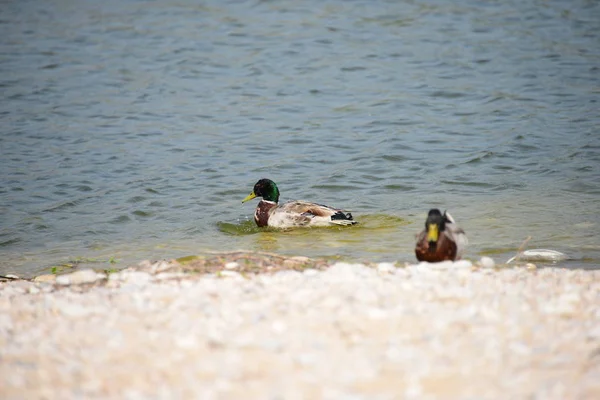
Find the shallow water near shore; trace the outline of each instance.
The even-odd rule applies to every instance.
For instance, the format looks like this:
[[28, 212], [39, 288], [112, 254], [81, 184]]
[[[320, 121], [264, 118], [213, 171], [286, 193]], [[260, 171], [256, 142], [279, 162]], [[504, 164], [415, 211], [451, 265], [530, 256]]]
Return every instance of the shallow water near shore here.
[[[422, 228], [428, 208], [448, 209], [470, 237], [467, 259], [488, 255], [501, 263], [511, 258], [529, 235], [528, 248], [547, 248], [565, 252], [570, 258], [556, 265], [571, 268], [597, 268], [600, 264], [599, 212], [600, 208], [600, 68], [600, 3], [580, 0], [569, 2], [508, 1], [485, 4], [464, 0], [456, 2], [316, 1], [180, 2], [142, 3], [130, 0], [72, 5], [35, 0], [5, 3], [0, 14], [0, 97], [0, 272], [31, 276], [61, 265], [120, 268], [147, 258], [172, 258], [213, 251], [242, 249], [338, 259], [413, 262], [414, 235]], [[283, 200], [304, 199], [350, 210], [360, 224], [354, 227], [287, 231], [259, 230], [251, 220], [257, 202], [239, 203], [263, 176], [278, 182]]]

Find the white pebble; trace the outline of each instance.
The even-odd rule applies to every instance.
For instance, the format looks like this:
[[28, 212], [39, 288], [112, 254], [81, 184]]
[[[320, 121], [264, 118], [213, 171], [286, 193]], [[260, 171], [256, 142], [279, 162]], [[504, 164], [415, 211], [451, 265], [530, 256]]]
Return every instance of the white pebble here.
[[235, 271], [221, 271], [217, 274], [221, 277], [236, 278], [243, 279], [242, 275], [239, 273]]
[[597, 340], [599, 337], [600, 339], [600, 325], [597, 326], [591, 329], [587, 332], [587, 337], [591, 340]]
[[35, 282], [55, 282], [57, 276], [53, 274], [43, 274], [45, 275], [40, 275], [35, 277], [33, 280]]
[[442, 270], [447, 269], [451, 269], [455, 268], [455, 266], [454, 262], [450, 261], [441, 261], [443, 262], [431, 263], [425, 262], [421, 262], [421, 263], [417, 265], [421, 268], [438, 269]]
[[271, 326], [272, 330], [276, 333], [279, 334], [284, 333], [287, 329], [287, 323], [286, 325], [283, 321], [277, 320], [279, 321], [274, 321]]
[[495, 267], [495, 263], [493, 259], [491, 257], [483, 256], [480, 260], [480, 266], [484, 268], [493, 268]]
[[391, 274], [395, 273], [396, 268], [394, 264], [390, 263], [384, 263], [386, 262], [382, 263], [377, 264], [377, 268], [378, 272], [383, 273], [391, 273]]
[[154, 276], [153, 279], [156, 281], [164, 280], [168, 280], [180, 278], [182, 279], [185, 278], [186, 274], [185, 273], [177, 272], [163, 272]]
[[118, 273], [114, 273], [109, 276], [109, 281], [121, 281], [129, 283], [133, 283], [139, 285], [146, 284], [151, 280], [152, 276], [146, 272], [136, 271], [127, 271], [125, 270]]
[[148, 260], [143, 260], [137, 265], [141, 268], [150, 268], [153, 263], [152, 261]]
[[368, 309], [367, 314], [368, 318], [374, 320], [383, 320], [387, 318], [388, 316], [388, 312], [380, 308], [376, 307], [373, 307]]
[[165, 271], [171, 268], [171, 263], [167, 261], [163, 260], [153, 264], [150, 268], [151, 272], [154, 273]]
[[467, 260], [454, 261], [453, 268], [459, 269], [457, 268], [472, 268], [472, 266], [473, 266], [471, 262]]
[[226, 269], [230, 269], [229, 270], [233, 269], [237, 269], [239, 267], [239, 263], [235, 262], [229, 262], [224, 265], [225, 270]]
[[69, 274], [61, 275], [56, 278], [56, 283], [60, 285], [75, 285], [95, 282], [98, 280], [106, 278], [106, 275], [98, 273], [90, 269], [84, 269]]
[[315, 276], [319, 274], [320, 272], [320, 271], [315, 269], [309, 268], [304, 270], [303, 273], [306, 276]]

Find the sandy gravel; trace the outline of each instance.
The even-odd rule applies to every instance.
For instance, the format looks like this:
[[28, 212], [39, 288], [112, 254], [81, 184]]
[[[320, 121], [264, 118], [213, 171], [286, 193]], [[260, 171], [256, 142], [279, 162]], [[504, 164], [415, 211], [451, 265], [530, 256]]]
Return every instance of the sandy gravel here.
[[463, 262], [397, 268], [389, 263], [369, 267], [339, 263], [325, 269], [278, 270], [271, 274], [240, 274], [238, 262], [225, 263], [218, 273], [196, 273], [148, 263], [143, 268], [105, 275], [87, 270], [46, 282], [17, 281], [0, 283], [0, 399], [147, 398], [234, 399], [600, 399], [600, 271], [512, 268], [477, 268]]

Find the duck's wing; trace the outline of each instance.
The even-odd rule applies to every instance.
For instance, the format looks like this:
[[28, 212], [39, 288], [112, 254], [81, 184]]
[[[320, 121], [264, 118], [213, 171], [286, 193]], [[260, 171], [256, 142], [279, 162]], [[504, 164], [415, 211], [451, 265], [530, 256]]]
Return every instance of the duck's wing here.
[[268, 226], [276, 228], [287, 228], [308, 226], [311, 221], [311, 216], [292, 212], [281, 207], [278, 207], [273, 209], [270, 213], [268, 221]]
[[345, 213], [341, 210], [324, 205], [306, 201], [299, 200], [295, 201], [290, 201], [279, 206], [276, 212], [290, 214], [296, 218], [302, 225], [317, 226], [344, 225], [351, 225], [356, 223], [350, 213]]
[[460, 259], [465, 249], [468, 244], [468, 239], [464, 230], [457, 225], [455, 221], [447, 211], [443, 214], [446, 218], [446, 228], [445, 232], [448, 238], [453, 241], [456, 245], [457, 249], [456, 260]]
[[468, 239], [464, 230], [461, 228], [452, 224], [446, 224], [446, 234], [456, 245], [456, 260], [461, 259], [464, 252], [468, 243]]

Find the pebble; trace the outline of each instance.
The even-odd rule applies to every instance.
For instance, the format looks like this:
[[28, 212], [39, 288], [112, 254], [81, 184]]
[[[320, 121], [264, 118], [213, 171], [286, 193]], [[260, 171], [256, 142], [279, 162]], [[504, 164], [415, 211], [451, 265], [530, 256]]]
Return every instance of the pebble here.
[[240, 273], [235, 271], [224, 270], [219, 272], [216, 274], [220, 277], [232, 278], [243, 279], [243, 277]]
[[377, 266], [377, 271], [384, 274], [391, 274], [395, 273], [396, 269], [395, 265], [391, 263], [379, 263]]
[[303, 271], [303, 274], [306, 276], [315, 276], [319, 275], [320, 271], [312, 268], [308, 268]]
[[473, 267], [473, 264], [468, 260], [458, 260], [460, 261], [455, 261], [453, 264], [453, 268], [458, 269], [469, 269]]
[[587, 334], [587, 338], [590, 340], [599, 340], [600, 338], [600, 324], [589, 330]]
[[230, 270], [239, 268], [240, 264], [236, 262], [229, 262], [224, 265], [224, 268]]
[[366, 314], [369, 319], [379, 320], [383, 320], [387, 318], [389, 314], [388, 313], [387, 311], [381, 308], [375, 307], [368, 309], [367, 314]]
[[117, 281], [130, 283], [132, 284], [143, 285], [147, 283], [152, 280], [152, 275], [146, 272], [138, 271], [132, 271], [124, 270], [117, 273], [109, 274], [109, 281]]
[[138, 265], [139, 268], [143, 268], [144, 269], [149, 268], [156, 262], [152, 262], [151, 260], [142, 260]]
[[294, 256], [296, 257], [291, 257], [284, 260], [283, 262], [283, 266], [287, 268], [295, 268], [300, 267], [308, 263], [311, 260], [307, 257], [299, 256]]
[[445, 261], [434, 263], [423, 262], [417, 265], [427, 268], [439, 270], [456, 269], [472, 268], [472, 263], [467, 260], [460, 260], [458, 261]]
[[35, 277], [33, 280], [35, 282], [52, 282], [52, 283], [56, 281], [57, 276], [53, 274], [43, 274], [45, 275], [40, 275]]
[[90, 269], [83, 269], [67, 274], [57, 276], [56, 283], [60, 285], [76, 285], [96, 282], [97, 281], [106, 278], [106, 274], [98, 273]]
[[163, 260], [151, 265], [149, 269], [150, 269], [150, 272], [155, 273], [166, 271], [172, 267], [172, 263], [168, 261], [164, 260]]
[[63, 315], [74, 318], [79, 318], [87, 316], [93, 312], [90, 308], [84, 306], [76, 303], [65, 303], [58, 309]]
[[481, 267], [486, 268], [494, 268], [495, 266], [495, 261], [490, 257], [484, 256], [480, 259], [479, 263]]
[[183, 278], [187, 275], [186, 274], [181, 272], [162, 272], [152, 276], [152, 277], [154, 281], [167, 280], [179, 279]]
[[280, 334], [284, 333], [287, 329], [287, 324], [284, 322], [280, 320], [277, 320], [272, 323], [271, 327], [274, 333]]

